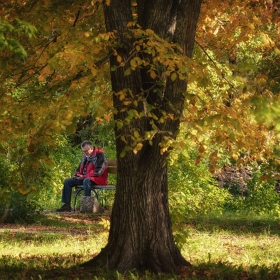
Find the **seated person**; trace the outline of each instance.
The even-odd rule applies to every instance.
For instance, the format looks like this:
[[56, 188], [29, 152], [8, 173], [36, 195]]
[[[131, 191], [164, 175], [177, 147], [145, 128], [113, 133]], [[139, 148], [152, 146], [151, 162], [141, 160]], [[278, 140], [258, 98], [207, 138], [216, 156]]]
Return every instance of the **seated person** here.
[[83, 185], [84, 192], [84, 196], [91, 196], [91, 185], [108, 185], [108, 162], [102, 149], [93, 146], [92, 142], [86, 140], [81, 143], [81, 149], [84, 154], [78, 167], [73, 178], [69, 178], [65, 179], [62, 194], [62, 202], [64, 203], [62, 207], [56, 210], [58, 212], [71, 212], [71, 207], [70, 203], [71, 201], [72, 187], [79, 185]]

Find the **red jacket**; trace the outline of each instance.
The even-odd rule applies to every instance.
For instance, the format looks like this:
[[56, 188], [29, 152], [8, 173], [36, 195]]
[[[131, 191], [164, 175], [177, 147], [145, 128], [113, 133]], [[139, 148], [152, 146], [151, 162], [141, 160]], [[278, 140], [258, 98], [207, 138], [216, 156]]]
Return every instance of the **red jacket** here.
[[93, 149], [94, 149], [92, 153], [88, 159], [85, 154], [84, 155], [77, 169], [75, 174], [78, 174], [83, 175], [83, 178], [90, 178], [95, 184], [100, 185], [108, 185], [108, 162], [105, 156], [103, 149], [94, 147]]

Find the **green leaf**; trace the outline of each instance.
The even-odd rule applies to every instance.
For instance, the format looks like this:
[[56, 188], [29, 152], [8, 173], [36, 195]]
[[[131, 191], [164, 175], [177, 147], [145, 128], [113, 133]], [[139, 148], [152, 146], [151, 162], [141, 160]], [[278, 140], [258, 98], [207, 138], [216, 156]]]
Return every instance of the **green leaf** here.
[[129, 68], [124, 71], [124, 75], [127, 76], [131, 74], [131, 69]]

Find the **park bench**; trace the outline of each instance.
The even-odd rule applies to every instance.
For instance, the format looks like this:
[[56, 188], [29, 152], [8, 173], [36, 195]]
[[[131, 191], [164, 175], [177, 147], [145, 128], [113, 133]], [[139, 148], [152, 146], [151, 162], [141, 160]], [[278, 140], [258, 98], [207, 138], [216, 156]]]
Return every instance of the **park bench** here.
[[[107, 185], [94, 185], [91, 187], [91, 191], [98, 201], [98, 191], [115, 190], [117, 186], [109, 184]], [[116, 174], [117, 172], [117, 161], [115, 160], [108, 160], [108, 174]], [[74, 213], [76, 210], [77, 198], [82, 194], [83, 190], [83, 185], [79, 185], [75, 187], [74, 204]]]

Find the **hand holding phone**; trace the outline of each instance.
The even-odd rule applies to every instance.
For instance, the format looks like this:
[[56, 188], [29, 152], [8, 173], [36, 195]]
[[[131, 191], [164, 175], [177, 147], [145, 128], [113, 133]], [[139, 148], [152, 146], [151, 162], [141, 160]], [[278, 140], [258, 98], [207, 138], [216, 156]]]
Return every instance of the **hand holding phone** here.
[[83, 179], [82, 176], [83, 175], [77, 174], [73, 176], [73, 179]]

